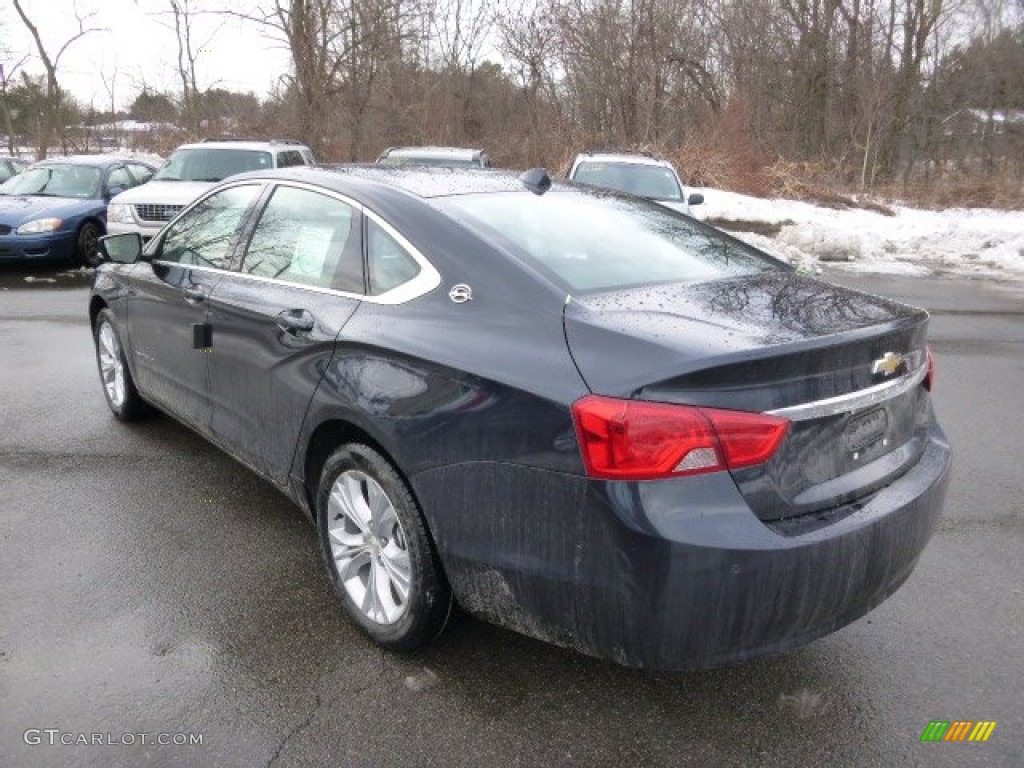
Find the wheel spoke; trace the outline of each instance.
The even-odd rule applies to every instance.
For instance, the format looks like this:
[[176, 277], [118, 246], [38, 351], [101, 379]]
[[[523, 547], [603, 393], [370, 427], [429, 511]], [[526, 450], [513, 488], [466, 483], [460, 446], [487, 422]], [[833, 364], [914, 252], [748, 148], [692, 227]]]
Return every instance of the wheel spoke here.
[[382, 607], [380, 603], [380, 580], [378, 576], [379, 566], [370, 557], [370, 566], [368, 570], [366, 581], [366, 588], [361, 607], [364, 614], [375, 621], [381, 622]]
[[378, 502], [378, 509], [374, 511], [372, 522], [374, 535], [386, 538], [394, 538], [394, 532], [399, 523], [396, 512], [388, 497], [381, 492], [381, 497], [383, 501]]
[[373, 580], [374, 589], [376, 593], [375, 601], [382, 614], [382, 619], [376, 620], [390, 623], [400, 618], [404, 605], [404, 600], [396, 600], [396, 595], [392, 588], [393, 582], [383, 562], [383, 557], [374, 558], [372, 566], [374, 575]]
[[387, 496], [377, 483], [369, 481], [366, 485], [366, 499], [368, 507], [372, 517], [377, 518], [384, 509], [391, 506], [390, 502]]
[[348, 548], [342, 551], [334, 550], [334, 557], [340, 578], [346, 585], [353, 580], [365, 587], [364, 578], [360, 572], [371, 562], [370, 554], [367, 548], [361, 546]]
[[331, 540], [332, 551], [339, 549], [353, 549], [365, 546], [365, 538], [359, 533], [354, 533], [348, 530], [345, 524], [347, 518], [341, 517], [339, 519], [332, 522], [329, 529], [328, 534]]
[[386, 550], [381, 552], [380, 559], [382, 565], [398, 598], [398, 602], [403, 606], [408, 599], [411, 577], [411, 565], [408, 553], [395, 547], [395, 553], [390, 553]]
[[369, 531], [370, 512], [363, 497], [362, 484], [360, 477], [357, 473], [345, 473], [335, 484], [330, 499], [330, 505], [336, 505], [340, 512], [354, 524], [358, 530], [365, 533]]

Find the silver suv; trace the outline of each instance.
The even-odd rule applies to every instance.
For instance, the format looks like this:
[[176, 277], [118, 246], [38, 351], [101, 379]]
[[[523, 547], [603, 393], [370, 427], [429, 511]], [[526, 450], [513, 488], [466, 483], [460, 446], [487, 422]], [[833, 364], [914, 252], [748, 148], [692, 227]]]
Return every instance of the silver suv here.
[[377, 164], [488, 168], [491, 167], [491, 162], [486, 152], [482, 149], [430, 146], [418, 146], [414, 147], [389, 147], [377, 159]]
[[702, 193], [687, 193], [679, 174], [670, 162], [656, 158], [647, 153], [588, 151], [577, 155], [567, 178], [581, 183], [615, 190], [641, 196], [688, 215], [694, 215], [690, 207], [704, 203], [704, 198]]
[[209, 139], [204, 141], [180, 146], [147, 183], [123, 192], [112, 199], [107, 207], [107, 233], [112, 234], [138, 232], [145, 241], [157, 234], [164, 225], [188, 204], [228, 176], [249, 171], [300, 165], [314, 165], [315, 160], [310, 149], [296, 141], [288, 140], [259, 141], [228, 139]]

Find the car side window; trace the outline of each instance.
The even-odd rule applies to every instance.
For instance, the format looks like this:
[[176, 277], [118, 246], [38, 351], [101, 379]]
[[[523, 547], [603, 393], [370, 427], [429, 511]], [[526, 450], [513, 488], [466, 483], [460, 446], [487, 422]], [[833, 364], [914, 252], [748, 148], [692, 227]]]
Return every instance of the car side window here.
[[134, 187], [136, 183], [126, 168], [122, 166], [112, 169], [108, 175], [107, 188], [119, 187], [124, 190]]
[[293, 166], [304, 165], [302, 155], [296, 150], [281, 151], [277, 155], [277, 167], [281, 168]]
[[379, 295], [391, 290], [416, 277], [420, 271], [420, 266], [410, 254], [376, 221], [369, 219], [367, 229], [367, 260], [370, 295]]
[[247, 211], [259, 194], [262, 185], [248, 184], [228, 188], [206, 198], [194, 206], [168, 228], [159, 247], [158, 261], [221, 268], [227, 268], [232, 250]]
[[360, 215], [355, 208], [336, 198], [306, 189], [281, 185], [275, 189], [254, 230], [241, 267], [244, 273], [302, 284], [362, 294], [364, 290], [361, 252]]
[[138, 163], [128, 163], [127, 166], [130, 172], [135, 179], [137, 184], [140, 185], [148, 182], [154, 173], [153, 169]]

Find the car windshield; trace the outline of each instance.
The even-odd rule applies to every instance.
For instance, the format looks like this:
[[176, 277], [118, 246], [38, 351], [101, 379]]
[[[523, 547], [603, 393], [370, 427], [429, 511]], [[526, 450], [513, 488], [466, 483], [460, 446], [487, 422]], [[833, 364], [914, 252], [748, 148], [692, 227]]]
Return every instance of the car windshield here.
[[669, 167], [631, 163], [623, 163], [594, 161], [580, 163], [576, 169], [573, 180], [581, 183], [620, 191], [651, 199], [666, 201], [683, 201], [683, 193], [675, 173]]
[[269, 169], [273, 167], [271, 152], [255, 150], [214, 148], [188, 148], [175, 151], [164, 166], [159, 169], [152, 180], [218, 182], [232, 175], [249, 171]]
[[65, 197], [86, 199], [99, 197], [99, 187], [102, 173], [99, 168], [75, 164], [47, 164], [33, 167], [9, 179], [0, 186], [0, 194], [15, 195]]
[[524, 255], [530, 261], [556, 276], [573, 292], [616, 289], [661, 282], [692, 282], [783, 269], [783, 265], [750, 247], [707, 226], [658, 205], [609, 193], [556, 188], [540, 196], [525, 191], [458, 195], [433, 199], [433, 204], [475, 230]]

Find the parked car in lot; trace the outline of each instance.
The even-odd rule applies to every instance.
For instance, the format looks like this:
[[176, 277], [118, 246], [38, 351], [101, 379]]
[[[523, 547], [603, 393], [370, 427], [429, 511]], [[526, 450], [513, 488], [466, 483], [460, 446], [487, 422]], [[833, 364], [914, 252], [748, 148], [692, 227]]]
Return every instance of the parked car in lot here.
[[589, 151], [576, 155], [567, 178], [578, 182], [637, 195], [657, 202], [665, 206], [693, 216], [692, 207], [704, 203], [703, 193], [688, 193], [676, 169], [670, 162], [656, 158], [647, 153], [613, 152], [598, 152]]
[[49, 159], [37, 163], [0, 185], [0, 261], [19, 262], [50, 260], [75, 261], [87, 265], [97, 264], [97, 240], [106, 231], [106, 208], [108, 199], [122, 191], [143, 183], [154, 173], [154, 167], [143, 161], [106, 155], [83, 155]]
[[227, 177], [241, 172], [315, 164], [314, 156], [309, 148], [293, 140], [279, 140], [261, 141], [221, 138], [183, 145], [175, 150], [149, 183], [111, 200], [107, 214], [110, 233], [138, 232], [145, 241], [152, 237], [187, 204]]
[[491, 168], [491, 161], [484, 149], [430, 146], [413, 146], [411, 147], [392, 147], [384, 150], [377, 159], [377, 164], [483, 168]]
[[725, 664], [776, 653], [834, 631], [880, 603], [907, 578], [935, 527], [947, 485], [952, 453], [931, 409], [932, 360], [926, 346], [927, 312], [817, 281], [717, 230], [635, 197], [554, 181], [541, 169], [523, 173], [375, 167], [290, 168], [233, 177], [184, 210], [144, 249], [138, 234], [107, 236], [89, 307], [103, 392], [115, 417], [130, 421], [155, 406], [194, 429], [288, 494], [316, 524], [328, 574], [351, 620], [383, 646], [405, 650], [429, 641], [443, 628], [453, 605], [506, 627], [628, 665], [665, 669]]
[[0, 158], [0, 182], [3, 182], [25, 170], [30, 165], [29, 161], [20, 158], [4, 156]]

